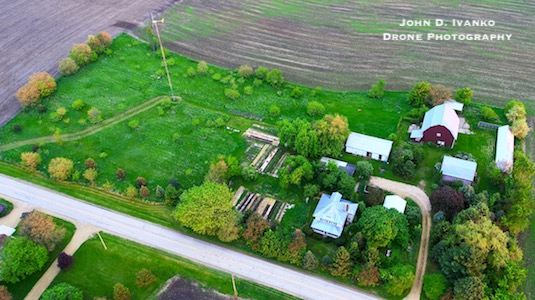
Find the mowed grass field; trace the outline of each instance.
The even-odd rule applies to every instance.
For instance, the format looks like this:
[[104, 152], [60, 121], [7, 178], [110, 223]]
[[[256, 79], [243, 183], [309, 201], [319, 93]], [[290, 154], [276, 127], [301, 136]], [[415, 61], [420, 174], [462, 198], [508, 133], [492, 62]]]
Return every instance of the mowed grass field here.
[[[105, 297], [112, 298], [113, 286], [117, 283], [121, 283], [130, 289], [133, 299], [154, 299], [157, 292], [166, 281], [175, 276], [198, 282], [202, 287], [211, 289], [224, 294], [232, 295], [233, 291], [231, 275], [207, 268], [182, 258], [168, 254], [158, 250], [144, 246], [107, 234], [101, 234], [108, 249], [104, 249], [98, 237], [90, 239], [84, 243], [74, 255], [74, 262], [71, 268], [60, 273], [55, 279], [52, 285], [62, 282], [66, 282], [83, 290], [85, 299], [92, 299], [96, 297]], [[294, 299], [290, 295], [240, 279], [236, 277], [236, 286], [239, 296], [248, 299]], [[150, 270], [157, 278], [155, 282], [148, 287], [142, 288], [136, 286], [136, 273], [143, 268]]]
[[[352, 130], [385, 138], [396, 130], [400, 117], [410, 109], [404, 92], [388, 92], [383, 100], [370, 100], [364, 92], [338, 92], [302, 86], [303, 96], [297, 100], [289, 96], [294, 85], [290, 84], [279, 90], [266, 83], [253, 87], [253, 95], [246, 95], [242, 92], [245, 86], [253, 86], [253, 78], [236, 83], [242, 96], [236, 100], [225, 98], [224, 91], [229, 85], [211, 78], [216, 74], [226, 77], [232, 76], [232, 70], [211, 66], [207, 75], [186, 76], [188, 68], [196, 68], [197, 62], [171, 52], [169, 57], [175, 90], [182, 99], [165, 110], [160, 106], [149, 109], [91, 135], [74, 141], [38, 144], [43, 161], [39, 169], [46, 173], [48, 163], [52, 158], [61, 156], [73, 159], [76, 169], [82, 173], [87, 157], [96, 160], [99, 172], [97, 186], [109, 181], [114, 184], [117, 190], [123, 190], [139, 176], [147, 178], [150, 189], [160, 185], [165, 187], [170, 178], [177, 178], [184, 188], [201, 182], [211, 162], [215, 161], [219, 155], [232, 155], [241, 160], [247, 143], [240, 134], [254, 123], [273, 128], [282, 118], [296, 118], [315, 119], [306, 114], [307, 103], [313, 100], [323, 102], [327, 113], [338, 113], [347, 117]], [[153, 98], [168, 93], [159, 56], [151, 51], [148, 45], [126, 35], [120, 35], [112, 45], [113, 54], [100, 57], [98, 61], [84, 68], [74, 76], [59, 78], [57, 93], [43, 101], [49, 110], [43, 114], [34, 109], [24, 111], [0, 130], [2, 145], [38, 137], [51, 136], [58, 131], [63, 134], [74, 133], [95, 125], [87, 122], [87, 111], [91, 106], [102, 110], [103, 119], [109, 119], [133, 107], [137, 107]], [[20, 153], [31, 149], [37, 145], [31, 144], [0, 153], [0, 159], [12, 163], [20, 162]], [[48, 116], [60, 106], [69, 109], [63, 121], [54, 121]], [[126, 169], [127, 179], [118, 183], [114, 175], [117, 168]], [[83, 110], [77, 111], [71, 108], [72, 101], [83, 99], [87, 105]], [[270, 116], [269, 109], [273, 105], [280, 106], [281, 116]], [[137, 121], [139, 125], [134, 129], [129, 126], [129, 121]], [[15, 133], [13, 129], [16, 124], [22, 127], [22, 132]]]
[[[390, 89], [405, 90], [420, 79], [455, 87], [468, 86], [474, 88], [476, 100], [501, 106], [507, 99], [516, 98], [527, 100], [531, 113], [535, 112], [535, 93], [532, 87], [535, 83], [532, 71], [535, 67], [535, 7], [532, 2], [519, 0], [497, 1], [460, 1], [456, 0], [440, 1], [413, 0], [409, 1], [304, 0], [228, 0], [218, 1], [184, 0], [165, 11], [164, 37], [170, 47], [193, 57], [229, 67], [234, 67], [244, 62], [281, 68], [292, 80], [313, 86], [317, 85], [338, 89], [366, 89], [379, 78], [385, 79]], [[382, 41], [383, 32], [398, 33], [426, 33], [430, 31], [445, 33], [501, 33], [514, 35], [511, 41], [490, 42], [436, 41], [409, 42], [401, 41]], [[497, 24], [493, 27], [404, 28], [399, 26], [402, 19], [415, 19], [434, 18], [470, 20], [491, 19]]]

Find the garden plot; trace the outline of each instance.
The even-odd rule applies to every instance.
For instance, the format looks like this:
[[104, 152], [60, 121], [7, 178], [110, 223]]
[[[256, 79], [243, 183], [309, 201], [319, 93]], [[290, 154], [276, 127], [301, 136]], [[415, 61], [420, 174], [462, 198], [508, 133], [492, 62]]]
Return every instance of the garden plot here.
[[287, 156], [287, 154], [278, 146], [280, 142], [278, 137], [269, 134], [255, 129], [249, 128], [244, 134], [250, 145], [246, 151], [246, 155], [249, 161], [251, 166], [255, 168], [259, 173], [277, 177], [278, 170], [279, 170]]
[[236, 210], [241, 213], [250, 212], [257, 213], [265, 219], [278, 224], [282, 219], [287, 210], [293, 207], [293, 205], [286, 203], [270, 197], [265, 197], [258, 193], [248, 192], [242, 185], [236, 192], [233, 198], [233, 204]]

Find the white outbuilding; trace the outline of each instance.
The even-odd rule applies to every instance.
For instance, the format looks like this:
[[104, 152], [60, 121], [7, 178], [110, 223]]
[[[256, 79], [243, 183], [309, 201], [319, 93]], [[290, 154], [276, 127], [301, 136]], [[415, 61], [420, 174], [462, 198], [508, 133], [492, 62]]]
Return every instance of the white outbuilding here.
[[15, 231], [15, 229], [4, 225], [0, 224], [0, 235], [11, 236]]
[[357, 133], [351, 132], [346, 142], [346, 152], [357, 155], [370, 158], [381, 161], [387, 162], [391, 151], [393, 142], [389, 140], [379, 138]]
[[407, 201], [397, 195], [387, 195], [384, 200], [384, 202], [383, 206], [387, 209], [394, 209], [401, 213], [402, 214], [404, 214], [406, 208], [407, 202]]
[[469, 185], [473, 182], [476, 175], [477, 163], [473, 161], [466, 160], [457, 158], [450, 156], [444, 156], [441, 167], [442, 178], [444, 181], [451, 182], [460, 181], [464, 183]]
[[497, 167], [503, 172], [508, 172], [512, 169], [513, 165], [514, 149], [514, 136], [511, 131], [508, 125], [497, 128], [499, 129], [497, 131], [496, 153], [495, 162]]

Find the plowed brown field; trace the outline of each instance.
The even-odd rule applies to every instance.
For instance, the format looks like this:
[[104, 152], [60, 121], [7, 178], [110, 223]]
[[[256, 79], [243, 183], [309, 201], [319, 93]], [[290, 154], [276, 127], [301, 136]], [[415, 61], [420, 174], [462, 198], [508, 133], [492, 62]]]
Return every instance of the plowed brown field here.
[[[282, 68], [289, 79], [312, 85], [317, 85], [337, 89], [366, 89], [379, 78], [387, 79], [389, 89], [407, 89], [417, 80], [425, 79], [435, 83], [443, 83], [453, 87], [470, 86], [475, 89], [477, 100], [499, 105], [511, 97], [535, 101], [535, 17], [535, 1], [495, 1], [491, 0], [475, 1], [438, 1], [416, 0], [408, 1], [316, 0], [223, 0], [219, 1], [183, 0], [165, 12], [166, 22], [164, 35], [169, 47], [191, 56], [217, 64], [233, 67], [245, 63]], [[425, 33], [429, 31], [448, 33], [513, 33], [512, 41], [490, 42], [442, 41], [403, 42], [382, 41], [382, 32]], [[493, 27], [477, 28], [461, 27], [404, 29], [398, 25], [403, 18], [482, 19], [493, 19], [497, 24]], [[535, 105], [531, 103], [530, 108], [534, 111]]]

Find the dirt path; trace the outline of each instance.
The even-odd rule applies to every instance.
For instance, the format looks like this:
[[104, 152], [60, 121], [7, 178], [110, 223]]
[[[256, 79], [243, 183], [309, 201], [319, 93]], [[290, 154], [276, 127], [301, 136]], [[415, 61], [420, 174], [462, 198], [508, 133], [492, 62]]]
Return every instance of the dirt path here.
[[[38, 300], [42, 293], [47, 289], [54, 279], [59, 273], [60, 269], [57, 264], [58, 260], [56, 259], [48, 269], [32, 288], [25, 298], [25, 300]], [[72, 256], [80, 246], [88, 239], [94, 235], [98, 231], [95, 227], [87, 225], [76, 225], [76, 231], [71, 240], [64, 250], [64, 252]]]
[[378, 187], [382, 189], [396, 194], [404, 198], [410, 198], [415, 201], [421, 210], [422, 216], [422, 229], [419, 253], [416, 269], [415, 279], [411, 290], [405, 299], [410, 300], [419, 300], [421, 294], [426, 267], [429, 244], [429, 239], [431, 224], [431, 205], [428, 196], [418, 187], [378, 177], [372, 177], [370, 181], [371, 185]]
[[[62, 134], [60, 137], [61, 141], [74, 141], [97, 133], [105, 129], [117, 124], [154, 107], [160, 103], [160, 102], [168, 97], [165, 96], [158, 96], [135, 107], [103, 121], [96, 125], [87, 128], [81, 131], [74, 133]], [[15, 149], [23, 146], [35, 144], [43, 144], [55, 142], [58, 140], [55, 136], [48, 136], [19, 141], [0, 146], [0, 152]]]

